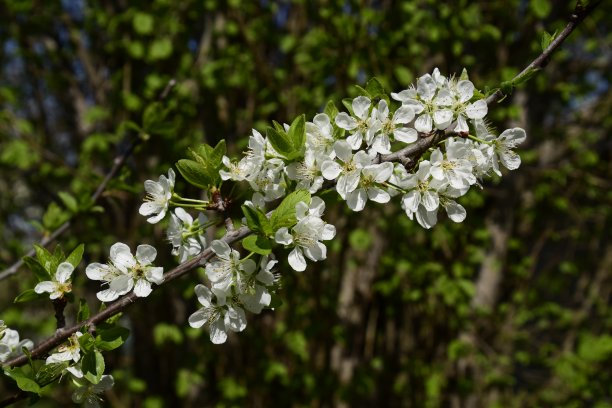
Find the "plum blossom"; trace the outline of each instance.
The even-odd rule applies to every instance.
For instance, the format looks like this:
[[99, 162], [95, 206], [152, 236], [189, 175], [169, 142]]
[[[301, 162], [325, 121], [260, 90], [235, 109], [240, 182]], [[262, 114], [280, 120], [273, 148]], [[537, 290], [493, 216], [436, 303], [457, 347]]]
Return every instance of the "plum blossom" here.
[[353, 150], [359, 149], [367, 132], [373, 121], [370, 117], [370, 112], [371, 100], [364, 96], [359, 96], [352, 101], [353, 117], [344, 112], [339, 113], [335, 118], [335, 122], [337, 126], [350, 132], [354, 131], [346, 140], [352, 149]]
[[363, 210], [367, 201], [369, 200], [380, 203], [387, 203], [390, 199], [390, 195], [385, 189], [381, 188], [381, 184], [387, 181], [393, 173], [394, 165], [388, 161], [384, 163], [369, 165], [362, 168], [357, 188], [347, 194], [346, 197], [347, 205], [354, 211], [358, 212]]
[[125, 244], [119, 242], [114, 244], [110, 250], [110, 263], [106, 264], [94, 263], [87, 266], [86, 270], [86, 274], [90, 279], [103, 281], [109, 284], [109, 288], [97, 293], [98, 299], [103, 302], [115, 301], [118, 297], [128, 293], [133, 289], [136, 296], [141, 297], [146, 297], [152, 292], [151, 283], [160, 284], [164, 281], [163, 272], [163, 267], [153, 267], [152, 262], [156, 259], [157, 252], [155, 248], [149, 245], [138, 245], [135, 256], [131, 254], [130, 248]]
[[203, 229], [208, 219], [204, 214], [200, 213], [195, 221], [192, 216], [183, 209], [179, 207], [171, 215], [169, 226], [167, 232], [168, 239], [172, 245], [172, 255], [178, 256], [179, 263], [185, 262], [188, 259], [200, 253], [206, 246], [206, 240]]
[[369, 155], [364, 151], [359, 151], [353, 155], [350, 145], [347, 141], [341, 140], [335, 143], [334, 149], [341, 164], [334, 160], [328, 160], [322, 163], [321, 168], [323, 177], [328, 180], [333, 180], [337, 179], [336, 190], [343, 199], [346, 199], [347, 194], [355, 190], [358, 186], [362, 169], [366, 166], [373, 164], [373, 157]]
[[33, 349], [33, 342], [28, 339], [20, 340], [19, 333], [15, 330], [7, 328], [0, 319], [0, 363], [3, 363], [9, 359], [22, 353], [22, 348]]
[[72, 291], [72, 287], [70, 279], [75, 266], [68, 262], [62, 262], [58, 267], [55, 275], [53, 281], [42, 281], [35, 286], [34, 291], [39, 294], [47, 292], [50, 293], [49, 298], [52, 299], [57, 299], [63, 297], [64, 293], [68, 293]]
[[212, 283], [212, 288], [222, 292], [228, 292], [229, 288], [236, 282], [237, 276], [244, 274], [248, 275], [254, 272], [256, 265], [252, 259], [247, 259], [241, 260], [239, 251], [233, 250], [226, 242], [220, 240], [216, 240], [211, 243], [211, 248], [217, 257], [217, 261], [206, 264], [206, 274], [208, 278]]
[[150, 180], [146, 180], [144, 184], [147, 195], [145, 198], [145, 202], [139, 207], [139, 213], [144, 216], [155, 215], [147, 219], [148, 223], [155, 224], [164, 218], [168, 208], [169, 202], [172, 197], [175, 181], [175, 172], [170, 168], [168, 172], [168, 177], [161, 175], [158, 182]]
[[320, 218], [325, 208], [325, 202], [317, 196], [313, 197], [309, 206], [303, 202], [299, 202], [296, 206], [296, 217], [298, 221], [296, 225], [289, 231], [288, 227], [283, 227], [277, 230], [275, 234], [275, 241], [281, 244], [294, 247], [288, 257], [289, 264], [295, 270], [299, 272], [306, 270], [306, 257], [313, 261], [317, 261], [326, 259], [327, 248], [321, 241], [330, 240], [335, 236], [336, 230], [334, 226], [325, 222]]
[[93, 384], [88, 381], [78, 381], [79, 387], [73, 392], [71, 397], [73, 402], [84, 405], [87, 408], [100, 408], [103, 401], [99, 395], [105, 391], [111, 389], [114, 385], [114, 378], [110, 375], [103, 375], [97, 384]]
[[78, 339], [84, 334], [80, 332], [75, 332], [67, 339], [69, 344], [65, 344], [58, 347], [57, 352], [50, 355], [46, 360], [45, 364], [49, 364], [60, 363], [69, 361], [78, 362], [80, 359], [80, 344]]
[[523, 143], [526, 138], [525, 130], [518, 128], [504, 130], [500, 136], [496, 138], [492, 135], [488, 135], [484, 140], [489, 141], [493, 144], [485, 150], [491, 159], [491, 163], [493, 170], [497, 175], [501, 176], [501, 172], [499, 168], [499, 162], [509, 170], [515, 170], [520, 166], [521, 162], [520, 156], [512, 150], [519, 144]]
[[[246, 317], [244, 312], [241, 308], [226, 304], [226, 298], [225, 293], [214, 288], [212, 291], [205, 286], [200, 284], [195, 287], [195, 292], [199, 302], [203, 307], [189, 316], [188, 320], [191, 327], [195, 328], [199, 328], [206, 325], [210, 332], [210, 339], [213, 344], [222, 344], [227, 340], [227, 330], [239, 332], [246, 328]], [[213, 293], [216, 296], [213, 302]]]
[[418, 137], [418, 133], [415, 129], [405, 126], [412, 121], [415, 115], [413, 109], [407, 106], [403, 106], [397, 109], [391, 118], [389, 116], [389, 108], [387, 103], [383, 98], [379, 102], [378, 107], [373, 109], [372, 114], [374, 122], [367, 133], [367, 145], [370, 146], [372, 152], [383, 154], [387, 154], [391, 152], [391, 144], [390, 136], [392, 135], [395, 140], [407, 143], [411, 143], [416, 141]]

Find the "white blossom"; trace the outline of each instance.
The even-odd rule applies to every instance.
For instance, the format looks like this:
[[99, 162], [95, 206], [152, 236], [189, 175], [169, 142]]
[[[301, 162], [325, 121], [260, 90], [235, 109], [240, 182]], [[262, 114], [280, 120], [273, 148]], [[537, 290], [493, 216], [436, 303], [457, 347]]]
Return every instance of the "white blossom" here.
[[[210, 332], [210, 339], [213, 344], [221, 344], [225, 342], [227, 338], [227, 331], [231, 330], [236, 332], [240, 332], [246, 328], [246, 316], [241, 308], [226, 304], [226, 299], [225, 295], [214, 289], [212, 291], [202, 284], [195, 287], [195, 292], [199, 302], [204, 306], [189, 316], [188, 320], [191, 327], [195, 328], [199, 328], [206, 325]], [[216, 301], [213, 301], [213, 292], [215, 295]]]
[[506, 129], [497, 139], [492, 135], [490, 135], [484, 139], [493, 143], [487, 150], [491, 159], [492, 167], [495, 173], [501, 176], [501, 173], [498, 162], [500, 162], [509, 170], [515, 170], [520, 166], [521, 162], [520, 156], [512, 150], [519, 144], [523, 143], [526, 138], [526, 134], [524, 130], [520, 128]]
[[178, 256], [179, 263], [183, 263], [188, 259], [200, 253], [206, 246], [206, 240], [203, 228], [208, 219], [204, 214], [199, 213], [198, 218], [195, 222], [192, 216], [183, 209], [179, 207], [171, 215], [169, 226], [167, 232], [168, 239], [172, 245], [172, 255]]
[[68, 361], [78, 362], [80, 359], [80, 344], [78, 340], [83, 334], [83, 333], [77, 331], [71, 335], [68, 339], [68, 344], [64, 344], [58, 347], [57, 352], [50, 355], [46, 360], [45, 364], [49, 364], [60, 363]]
[[111, 389], [114, 385], [114, 378], [110, 375], [103, 375], [97, 384], [93, 384], [88, 381], [78, 381], [79, 386], [72, 394], [72, 401], [79, 404], [83, 404], [87, 408], [100, 408], [103, 401], [99, 395], [107, 390]]
[[163, 272], [163, 267], [153, 267], [152, 262], [156, 259], [157, 252], [155, 248], [149, 245], [138, 245], [136, 252], [136, 256], [132, 255], [129, 247], [125, 244], [119, 242], [113, 245], [110, 250], [110, 264], [93, 263], [87, 266], [86, 270], [86, 274], [90, 279], [108, 282], [109, 288], [97, 293], [98, 299], [104, 302], [114, 301], [119, 297], [129, 292], [133, 289], [137, 297], [146, 297], [152, 292], [151, 283], [160, 284], [164, 281]]
[[322, 163], [321, 168], [322, 174], [325, 179], [332, 180], [337, 179], [336, 190], [343, 199], [346, 199], [347, 194], [356, 189], [359, 183], [362, 168], [368, 165], [372, 165], [373, 157], [361, 150], [353, 155], [350, 145], [347, 141], [341, 140], [336, 143], [334, 148], [338, 159], [341, 163], [334, 160], [328, 160]]
[[53, 281], [42, 281], [35, 286], [34, 291], [39, 294], [47, 292], [50, 293], [49, 298], [51, 299], [55, 299], [63, 297], [64, 293], [68, 293], [72, 291], [71, 279], [71, 275], [75, 267], [70, 262], [63, 262], [58, 266]]
[[147, 195], [145, 198], [145, 202], [139, 207], [139, 213], [144, 216], [156, 215], [147, 219], [148, 222], [154, 224], [158, 222], [164, 218], [168, 208], [169, 202], [172, 197], [175, 181], [175, 172], [170, 168], [168, 172], [168, 177], [161, 175], [158, 182], [150, 180], [146, 180], [144, 184]]
[[286, 172], [289, 178], [298, 182], [295, 190], [307, 190], [311, 193], [315, 193], [322, 188], [324, 179], [321, 172], [319, 163], [330, 157], [321, 155], [318, 159], [311, 150], [307, 150], [303, 161], [290, 163], [286, 168]]
[[393, 136], [395, 140], [407, 143], [411, 143], [417, 140], [418, 134], [415, 129], [404, 126], [412, 121], [415, 115], [413, 109], [407, 106], [403, 106], [397, 109], [391, 118], [389, 117], [390, 111], [387, 103], [383, 98], [379, 102], [378, 107], [373, 109], [372, 114], [374, 121], [367, 133], [367, 144], [373, 153], [386, 154], [391, 153], [391, 144], [390, 136]]
[[328, 115], [324, 113], [316, 114], [312, 122], [306, 122], [305, 128], [306, 130], [306, 151], [311, 152], [316, 156], [326, 156], [331, 159], [335, 158], [335, 153], [333, 148], [335, 140], [333, 137], [333, 127]]
[[353, 117], [343, 111], [336, 116], [335, 121], [336, 125], [341, 128], [352, 132], [346, 140], [352, 149], [352, 150], [356, 150], [360, 148], [367, 131], [373, 120], [370, 120], [370, 112], [371, 100], [364, 96], [359, 96], [352, 101]]
[[224, 292], [228, 292], [229, 288], [236, 282], [237, 276], [244, 273], [252, 274], [256, 267], [255, 261], [248, 259], [241, 260], [239, 252], [233, 249], [225, 242], [220, 240], [216, 240], [211, 243], [210, 247], [217, 256], [216, 262], [209, 262], [206, 266], [206, 275], [211, 282], [214, 289]]
[[325, 222], [320, 218], [325, 208], [325, 204], [323, 200], [316, 196], [312, 198], [310, 207], [303, 202], [299, 202], [296, 206], [296, 217], [298, 221], [294, 227], [289, 231], [288, 227], [283, 227], [276, 231], [275, 236], [276, 242], [287, 246], [294, 247], [288, 257], [289, 264], [295, 270], [300, 272], [306, 269], [306, 257], [313, 261], [326, 260], [327, 248], [320, 240], [330, 240], [336, 235], [336, 230], [334, 226]]
[[16, 330], [10, 329], [5, 326], [3, 321], [0, 320], [0, 363], [3, 363], [9, 359], [22, 353], [22, 348], [33, 349], [33, 342], [28, 339], [20, 340], [19, 334]]
[[381, 183], [386, 182], [390, 177], [393, 171], [393, 164], [388, 162], [384, 163], [369, 165], [362, 168], [357, 188], [347, 194], [346, 197], [347, 204], [352, 210], [357, 212], [363, 210], [367, 201], [369, 200], [380, 203], [385, 203], [390, 201], [390, 195], [385, 189], [381, 187]]

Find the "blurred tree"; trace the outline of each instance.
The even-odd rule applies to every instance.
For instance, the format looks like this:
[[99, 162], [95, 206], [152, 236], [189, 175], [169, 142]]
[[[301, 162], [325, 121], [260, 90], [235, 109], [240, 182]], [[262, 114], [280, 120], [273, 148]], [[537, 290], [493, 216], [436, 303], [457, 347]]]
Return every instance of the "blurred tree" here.
[[[105, 396], [112, 406], [424, 406], [612, 406], [610, 365], [612, 358], [610, 204], [611, 60], [610, 3], [604, 1], [552, 59], [546, 70], [489, 111], [495, 127], [521, 126], [527, 130], [529, 145], [521, 149], [522, 169], [463, 198], [469, 219], [459, 225], [443, 221], [429, 232], [410, 222], [398, 207], [380, 205], [356, 216], [341, 205], [328, 205], [329, 220], [339, 228], [327, 261], [296, 275], [283, 265], [283, 305], [249, 321], [249, 329], [220, 346], [209, 344], [207, 333], [190, 329], [185, 320], [196, 307], [191, 281], [182, 279], [128, 309], [121, 322], [133, 331], [128, 344], [107, 356], [107, 368], [118, 384]], [[376, 75], [388, 89], [400, 90], [437, 65], [443, 73], [460, 73], [465, 66], [477, 88], [495, 87], [510, 79], [540, 52], [542, 35], [563, 28], [575, 2], [528, 1], [487, 2], [387, 1], [128, 1], [71, 1], [1, 0], [0, 5], [0, 230], [2, 237], [0, 264], [10, 266], [36, 242], [72, 218], [68, 231], [57, 242], [67, 249], [85, 241], [87, 263], [105, 258], [110, 245], [119, 240], [132, 246], [147, 242], [159, 248], [159, 264], [173, 265], [162, 230], [137, 215], [144, 180], [165, 172], [190, 146], [226, 140], [231, 153], [243, 151], [251, 128], [261, 129], [272, 120], [289, 123], [300, 112], [312, 117], [328, 100], [357, 95], [354, 86]], [[15, 294], [35, 284], [31, 272], [22, 269], [0, 284], [0, 316], [27, 337], [40, 340], [54, 331], [51, 308], [42, 302], [27, 309], [11, 304]], [[128, 158], [94, 207], [89, 198], [121, 154]], [[48, 391], [40, 406], [63, 406], [70, 403], [69, 385]], [[93, 310], [97, 302], [81, 268], [75, 283], [79, 296], [86, 297]], [[0, 388], [1, 395], [15, 391], [3, 377]]]

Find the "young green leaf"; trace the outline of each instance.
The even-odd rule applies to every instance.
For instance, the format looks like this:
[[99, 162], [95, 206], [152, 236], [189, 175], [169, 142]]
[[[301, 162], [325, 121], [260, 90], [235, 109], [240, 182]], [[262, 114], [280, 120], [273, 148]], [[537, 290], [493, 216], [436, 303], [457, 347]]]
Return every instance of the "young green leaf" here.
[[45, 248], [36, 244], [34, 245], [38, 261], [49, 274], [50, 276], [55, 274], [58, 265], [54, 256]]
[[270, 226], [270, 222], [264, 213], [252, 207], [245, 205], [241, 206], [242, 211], [245, 216], [247, 222], [247, 226], [254, 232], [258, 234], [267, 236], [272, 234], [272, 230]]
[[84, 244], [81, 244], [75, 248], [70, 254], [67, 258], [66, 261], [73, 265], [76, 268], [80, 262], [81, 261], [84, 250]]
[[40, 294], [36, 293], [33, 289], [27, 289], [16, 297], [14, 300], [14, 303], [20, 303], [41, 299], [48, 297], [48, 295], [44, 293]]
[[71, 212], [73, 213], [77, 213], [79, 209], [77, 201], [74, 196], [66, 192], [58, 192], [58, 195], [67, 209]]
[[105, 366], [104, 359], [102, 355], [99, 351], [95, 349], [91, 351], [84, 354], [82, 361], [82, 370], [85, 378], [93, 384], [98, 384], [104, 372]]
[[285, 197], [280, 204], [272, 214], [270, 218], [270, 222], [272, 230], [275, 231], [282, 227], [291, 227], [297, 222], [296, 217], [296, 206], [298, 202], [305, 202], [310, 205], [311, 196], [309, 192], [305, 190], [298, 190]]
[[335, 118], [339, 112], [335, 104], [332, 100], [329, 100], [326, 105], [324, 111], [325, 114], [327, 114], [333, 124], [333, 122]]
[[375, 77], [372, 77], [366, 84], [366, 89], [371, 98], [381, 97], [382, 95], [386, 95], [387, 93], [385, 89], [379, 80]]
[[271, 239], [257, 235], [250, 235], [242, 240], [242, 245], [244, 249], [255, 253], [263, 255], [267, 255], [271, 253], [273, 243]]
[[302, 114], [295, 119], [292, 123], [290, 127], [288, 132], [288, 136], [293, 146], [293, 153], [291, 158], [296, 158], [302, 156], [302, 152], [305, 147], [306, 138], [305, 127], [305, 116], [306, 115]]
[[177, 168], [185, 180], [194, 186], [202, 188], [206, 188], [212, 184], [212, 181], [208, 174], [207, 175], [206, 169], [203, 165], [195, 161], [187, 159], [180, 159], [176, 164]]
[[80, 299], [79, 302], [79, 309], [77, 315], [77, 322], [81, 322], [88, 319], [90, 315], [90, 310], [86, 300], [84, 299]]
[[96, 348], [103, 351], [107, 351], [115, 349], [119, 347], [126, 341], [129, 336], [129, 330], [123, 327], [116, 326], [105, 330], [100, 330], [96, 338], [95, 343]]
[[27, 267], [32, 271], [39, 281], [45, 281], [50, 279], [51, 275], [41, 264], [38, 260], [32, 257], [26, 256], [22, 258]]
[[283, 130], [282, 132], [269, 126], [266, 130], [267, 137], [271, 144], [277, 152], [286, 157], [293, 152], [293, 146], [287, 134]]

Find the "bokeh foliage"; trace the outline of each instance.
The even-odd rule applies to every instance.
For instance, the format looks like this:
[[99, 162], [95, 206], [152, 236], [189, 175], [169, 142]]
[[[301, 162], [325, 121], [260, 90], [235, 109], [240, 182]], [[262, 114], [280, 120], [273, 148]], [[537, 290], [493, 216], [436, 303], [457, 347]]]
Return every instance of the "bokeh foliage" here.
[[[175, 282], [128, 309], [121, 322], [132, 330], [130, 342], [107, 357], [107, 366], [118, 384], [106, 398], [112, 406], [178, 406], [513, 406], [612, 407], [612, 340], [611, 332], [612, 247], [610, 241], [612, 94], [610, 90], [611, 55], [610, 2], [603, 2], [554, 56], [546, 70], [488, 111], [497, 129], [520, 126], [527, 130], [529, 144], [521, 146], [522, 168], [462, 198], [469, 217], [459, 226], [445, 219], [429, 232], [407, 219], [397, 205], [376, 206], [356, 215], [328, 197], [328, 220], [339, 228], [327, 261], [312, 265], [301, 275], [282, 265], [284, 305], [249, 320], [247, 330], [220, 346], [210, 344], [207, 333], [189, 328], [185, 318], [197, 307], [192, 290], [198, 275]], [[465, 66], [478, 89], [492, 88], [510, 79], [540, 52], [543, 33], [562, 29], [575, 2], [529, 1], [266, 1], [172, 1], [4, 0], [0, 1], [0, 234], [0, 265], [9, 266], [29, 249], [31, 243], [72, 217], [71, 229], [57, 241], [68, 251], [83, 241], [87, 249], [74, 288], [95, 310], [98, 304], [82, 265], [105, 258], [112, 242], [150, 243], [158, 247], [160, 265], [173, 265], [161, 226], [152, 227], [136, 213], [143, 193], [142, 182], [165, 172], [192, 146], [226, 139], [229, 152], [242, 152], [252, 127], [262, 130], [273, 120], [289, 123], [302, 112], [310, 119], [328, 100], [357, 95], [354, 86], [376, 75], [388, 89], [399, 91], [436, 66], [445, 74], [460, 73]], [[52, 306], [41, 301], [26, 308], [11, 304], [15, 294], [34, 285], [30, 271], [24, 270], [0, 283], [0, 317], [24, 336], [38, 340], [54, 331]], [[117, 155], [143, 138], [95, 207], [88, 200]], [[51, 390], [39, 406], [65, 406], [71, 399], [68, 385]], [[11, 385], [2, 379], [0, 394], [9, 394]]]

